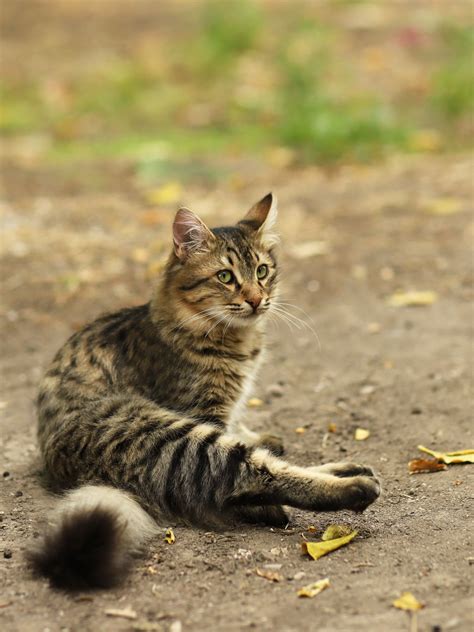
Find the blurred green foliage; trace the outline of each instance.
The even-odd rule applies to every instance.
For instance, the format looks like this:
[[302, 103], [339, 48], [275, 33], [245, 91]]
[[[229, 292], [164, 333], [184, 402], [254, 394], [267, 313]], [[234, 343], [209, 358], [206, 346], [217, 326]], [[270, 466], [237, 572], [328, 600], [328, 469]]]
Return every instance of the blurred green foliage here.
[[[469, 26], [446, 24], [426, 34], [410, 31], [394, 34], [386, 46], [363, 45], [359, 56], [353, 35], [333, 23], [305, 13], [302, 5], [276, 5], [271, 11], [256, 3], [232, 0], [203, 4], [198, 18], [188, 32], [156, 42], [156, 49], [138, 49], [127, 57], [113, 57], [99, 66], [86, 65], [70, 75], [8, 80], [1, 83], [0, 132], [12, 136], [41, 133], [49, 137], [48, 155], [55, 159], [88, 156], [130, 157], [137, 160], [145, 172], [162, 169], [164, 157], [206, 157], [247, 152], [261, 154], [278, 146], [290, 149], [298, 162], [315, 161], [371, 160], [392, 150], [438, 150], [447, 145], [462, 145], [473, 106], [473, 30]], [[413, 64], [423, 81], [419, 91], [408, 72], [409, 80], [391, 64]], [[431, 131], [430, 142], [417, 143], [417, 133], [425, 128]], [[338, 2], [341, 12], [347, 3]]]

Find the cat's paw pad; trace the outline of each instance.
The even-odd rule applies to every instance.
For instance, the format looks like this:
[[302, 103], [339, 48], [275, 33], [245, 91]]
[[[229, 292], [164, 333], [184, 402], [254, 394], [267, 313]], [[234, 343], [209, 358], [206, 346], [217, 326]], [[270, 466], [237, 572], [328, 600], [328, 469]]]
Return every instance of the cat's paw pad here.
[[257, 446], [269, 450], [272, 454], [276, 456], [280, 456], [284, 454], [285, 450], [282, 438], [275, 435], [269, 434], [264, 434], [260, 436]]

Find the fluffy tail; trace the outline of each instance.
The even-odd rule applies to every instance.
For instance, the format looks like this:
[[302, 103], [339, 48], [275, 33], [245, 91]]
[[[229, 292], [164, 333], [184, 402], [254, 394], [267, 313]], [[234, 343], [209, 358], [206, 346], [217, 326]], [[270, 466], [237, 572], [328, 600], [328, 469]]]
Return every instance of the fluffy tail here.
[[67, 590], [110, 587], [120, 582], [127, 573], [132, 562], [132, 556], [141, 550], [143, 546], [157, 531], [157, 524], [130, 495], [123, 491], [111, 487], [90, 485], [79, 488], [69, 493], [61, 500], [52, 525], [39, 545], [28, 553], [29, 562], [37, 573], [48, 578], [53, 586]]

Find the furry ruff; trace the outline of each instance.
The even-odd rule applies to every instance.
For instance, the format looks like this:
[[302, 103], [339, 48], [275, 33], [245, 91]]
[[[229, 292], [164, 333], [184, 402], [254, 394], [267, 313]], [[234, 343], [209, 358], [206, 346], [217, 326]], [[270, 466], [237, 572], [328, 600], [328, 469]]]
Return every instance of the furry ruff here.
[[29, 551], [27, 555], [30, 565], [36, 574], [48, 578], [53, 587], [65, 590], [79, 590], [99, 588], [109, 588], [122, 582], [128, 573], [133, 561], [133, 555], [139, 552], [157, 530], [156, 524], [131, 496], [119, 490], [102, 486], [86, 486], [72, 492], [62, 499], [51, 526], [39, 546]]

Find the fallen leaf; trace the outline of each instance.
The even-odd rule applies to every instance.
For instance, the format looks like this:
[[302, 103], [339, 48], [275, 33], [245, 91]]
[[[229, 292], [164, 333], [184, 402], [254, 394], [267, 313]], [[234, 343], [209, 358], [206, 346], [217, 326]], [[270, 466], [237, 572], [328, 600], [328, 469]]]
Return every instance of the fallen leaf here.
[[423, 473], [434, 472], [448, 469], [447, 468], [447, 464], [442, 463], [435, 459], [415, 459], [408, 462], [408, 467], [410, 474]]
[[174, 544], [176, 540], [175, 534], [171, 528], [169, 528], [166, 530], [165, 537], [165, 541], [169, 544]]
[[274, 582], [279, 582], [283, 580], [284, 578], [281, 574], [275, 571], [265, 570], [261, 570], [263, 569], [256, 568], [255, 572], [258, 576]]
[[247, 406], [251, 408], [254, 408], [263, 406], [264, 402], [260, 399], [255, 397], [256, 398], [250, 398], [247, 403]]
[[410, 611], [416, 611], [422, 609], [425, 605], [416, 599], [412, 593], [408, 592], [404, 592], [401, 596], [392, 603], [393, 606], [400, 609]]
[[297, 596], [302, 597], [311, 598], [317, 595], [330, 586], [330, 582], [328, 578], [326, 578], [307, 585], [303, 587], [297, 591]]
[[172, 181], [163, 185], [160, 187], [151, 190], [147, 192], [147, 198], [150, 203], [155, 204], [168, 204], [176, 202], [180, 197], [182, 193], [182, 188], [180, 184], [176, 181]]
[[411, 306], [427, 306], [432, 304], [437, 301], [438, 297], [437, 293], [433, 291], [409, 291], [407, 292], [397, 292], [388, 298], [387, 301], [390, 306], [398, 307]]
[[354, 435], [354, 439], [358, 441], [362, 441], [367, 439], [370, 435], [370, 431], [366, 429], [361, 428], [357, 428], [355, 431]]
[[421, 451], [426, 453], [447, 464], [470, 463], [474, 463], [474, 449], [470, 449], [457, 451], [449, 452], [444, 453], [431, 450], [420, 445], [417, 447]]
[[128, 607], [124, 609], [108, 609], [104, 611], [107, 616], [122, 618], [129, 619], [137, 619], [137, 613], [129, 607]]
[[303, 553], [307, 554], [315, 560], [343, 546], [347, 545], [350, 541], [354, 539], [358, 532], [354, 531], [346, 536], [323, 542], [302, 542], [302, 549]]
[[299, 434], [304, 434], [306, 431], [307, 430], [303, 427], [297, 427], [296, 429], [295, 427], [295, 432]]
[[332, 423], [329, 423], [327, 427], [327, 431], [331, 433], [336, 433], [337, 431], [337, 426], [336, 424], [331, 422]]
[[343, 537], [351, 534], [352, 530], [349, 525], [329, 525], [325, 530], [322, 536], [322, 541], [328, 541]]
[[423, 206], [423, 210], [428, 213], [436, 215], [451, 215], [456, 213], [462, 210], [463, 206], [463, 200], [461, 199], [450, 197], [441, 197], [429, 201]]
[[433, 129], [420, 129], [413, 133], [410, 138], [410, 145], [415, 151], [432, 152], [439, 150], [442, 145], [442, 138], [438, 131]]
[[290, 248], [289, 251], [292, 256], [297, 259], [302, 259], [309, 258], [315, 256], [319, 256], [327, 254], [329, 251], [329, 247], [327, 242], [321, 241], [310, 241], [308, 242], [303, 242]]

